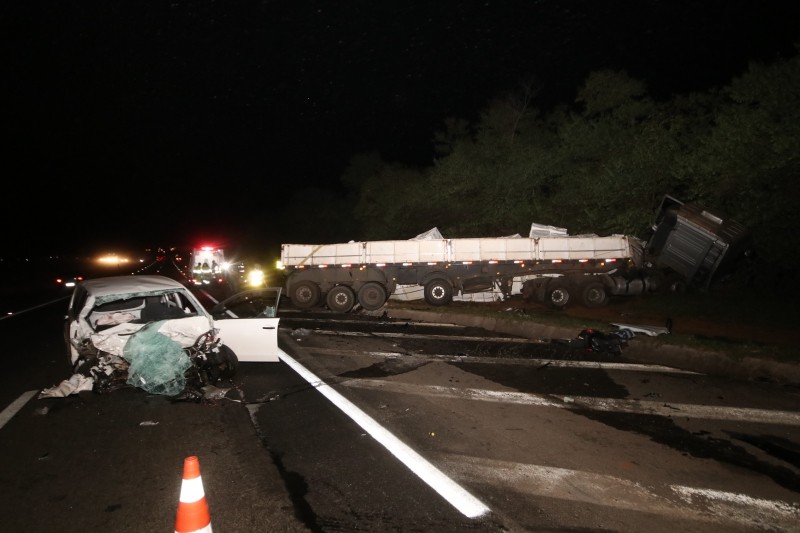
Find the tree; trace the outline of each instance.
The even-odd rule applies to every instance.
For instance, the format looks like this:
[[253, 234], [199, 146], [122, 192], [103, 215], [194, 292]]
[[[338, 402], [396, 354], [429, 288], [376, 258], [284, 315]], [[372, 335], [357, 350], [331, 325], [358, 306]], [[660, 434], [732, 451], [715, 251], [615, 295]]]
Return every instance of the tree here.
[[620, 233], [635, 234], [641, 232], [652, 218], [653, 210], [669, 185], [672, 162], [677, 148], [671, 128], [672, 122], [664, 106], [655, 102], [646, 95], [644, 84], [631, 78], [624, 72], [601, 71], [588, 76], [576, 99], [581, 111], [571, 114], [560, 126], [555, 185], [552, 202], [556, 225], [566, 227], [573, 233], [592, 233], [603, 234]]
[[351, 191], [355, 213], [365, 239], [409, 237], [436, 226], [448, 237], [498, 236], [525, 232], [532, 221], [569, 228], [570, 233], [637, 234], [647, 228], [664, 193], [727, 213], [753, 231], [756, 242], [773, 264], [794, 268], [800, 258], [794, 235], [800, 216], [794, 204], [800, 193], [800, 55], [768, 65], [752, 64], [744, 74], [722, 89], [683, 95], [659, 103], [648, 96], [645, 85], [623, 72], [603, 71], [591, 73], [578, 92], [574, 109], [558, 108], [544, 114], [531, 105], [533, 94], [529, 85], [491, 101], [474, 124], [453, 118], [445, 121], [445, 131], [434, 134], [438, 155], [431, 167], [414, 169], [383, 162], [377, 155], [355, 158], [342, 180]]
[[800, 216], [796, 204], [800, 194], [800, 88], [800, 55], [768, 65], [751, 64], [746, 72], [732, 81], [720, 94], [724, 98], [715, 109], [715, 124], [683, 162], [694, 174], [692, 188], [698, 198], [708, 205], [718, 207], [752, 230], [760, 253], [772, 264], [796, 265], [800, 259], [800, 252], [796, 245], [796, 231], [800, 224]]

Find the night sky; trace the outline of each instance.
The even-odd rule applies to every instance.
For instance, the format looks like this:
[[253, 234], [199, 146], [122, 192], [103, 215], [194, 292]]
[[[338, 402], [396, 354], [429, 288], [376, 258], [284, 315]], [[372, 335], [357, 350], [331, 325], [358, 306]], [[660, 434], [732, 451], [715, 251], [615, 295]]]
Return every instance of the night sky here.
[[2, 217], [6, 250], [36, 254], [108, 246], [179, 246], [205, 238], [235, 242], [243, 228], [259, 227], [280, 243], [280, 221], [270, 217], [298, 186], [340, 190], [339, 177], [353, 154], [377, 150], [385, 160], [420, 166], [432, 162], [431, 138], [447, 116], [474, 119], [491, 98], [531, 80], [542, 88], [534, 105], [544, 108], [571, 101], [588, 72], [606, 68], [622, 70], [645, 81], [653, 97], [723, 85], [745, 70], [750, 60], [766, 62], [795, 53], [793, 43], [800, 40], [800, 5], [786, 2], [742, 1], [689, 2], [665, 0], [595, 1], [345, 1], [332, 2], [192, 0], [79, 2], [12, 0], [0, 4], [3, 40], [4, 211]]

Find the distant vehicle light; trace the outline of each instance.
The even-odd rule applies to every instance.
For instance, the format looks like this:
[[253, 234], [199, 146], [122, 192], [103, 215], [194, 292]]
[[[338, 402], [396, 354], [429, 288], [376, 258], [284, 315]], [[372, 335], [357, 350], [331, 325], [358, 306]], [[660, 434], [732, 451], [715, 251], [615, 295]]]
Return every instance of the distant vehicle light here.
[[96, 261], [102, 265], [109, 266], [116, 266], [122, 264], [128, 263], [130, 261], [127, 257], [119, 256], [112, 254], [101, 256]]
[[259, 269], [254, 269], [249, 271], [247, 275], [248, 284], [251, 286], [258, 287], [263, 286], [265, 282], [265, 275], [263, 271]]
[[74, 288], [77, 282], [81, 281], [85, 278], [79, 275], [72, 277], [64, 277], [56, 278], [56, 284], [67, 288]]

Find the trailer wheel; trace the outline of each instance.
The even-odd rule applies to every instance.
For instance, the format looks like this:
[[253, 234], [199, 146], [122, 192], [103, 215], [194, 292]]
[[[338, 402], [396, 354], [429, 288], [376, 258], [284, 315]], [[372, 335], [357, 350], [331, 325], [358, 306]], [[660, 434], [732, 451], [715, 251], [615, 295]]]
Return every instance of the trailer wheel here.
[[584, 285], [581, 292], [582, 302], [584, 306], [591, 309], [594, 308], [599, 308], [605, 306], [608, 302], [609, 298], [604, 286], [601, 282], [593, 281]]
[[290, 298], [295, 306], [300, 309], [309, 309], [319, 304], [321, 293], [319, 286], [315, 283], [311, 281], [306, 280], [299, 282], [292, 287], [292, 292]]
[[523, 282], [521, 292], [523, 299], [528, 302], [534, 302], [536, 298], [535, 291], [535, 286], [531, 280], [526, 280], [528, 281]]
[[447, 305], [452, 301], [453, 291], [451, 284], [447, 280], [441, 279], [435, 279], [425, 284], [424, 295], [424, 299], [429, 305], [436, 306], [443, 306]]
[[353, 307], [355, 303], [355, 296], [351, 288], [345, 285], [337, 285], [329, 291], [326, 297], [326, 303], [330, 310], [341, 313], [348, 313]]
[[550, 307], [556, 309], [562, 309], [567, 307], [571, 299], [571, 290], [565, 281], [555, 280], [548, 283], [546, 292], [545, 303]]
[[384, 305], [387, 299], [386, 289], [380, 284], [376, 282], [367, 282], [358, 290], [358, 301], [362, 308], [368, 311], [373, 311], [378, 309]]
[[533, 280], [526, 280], [523, 284], [521, 292], [524, 300], [528, 302], [540, 303], [544, 303], [546, 282], [540, 279]]

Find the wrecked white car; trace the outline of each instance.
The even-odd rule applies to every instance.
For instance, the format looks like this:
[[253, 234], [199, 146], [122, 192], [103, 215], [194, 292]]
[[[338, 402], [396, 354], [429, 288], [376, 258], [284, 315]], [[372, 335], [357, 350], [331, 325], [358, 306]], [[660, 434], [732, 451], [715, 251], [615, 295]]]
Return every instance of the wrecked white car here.
[[92, 390], [103, 393], [127, 385], [141, 388], [151, 393], [176, 396], [188, 389], [196, 390], [233, 376], [240, 361], [255, 362], [278, 362], [277, 336], [279, 320], [276, 316], [281, 288], [266, 288], [235, 295], [217, 306], [214, 314], [206, 310], [192, 292], [178, 281], [160, 275], [97, 277], [79, 282], [73, 291], [65, 318], [64, 333], [70, 364], [76, 374], [93, 380]]

